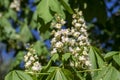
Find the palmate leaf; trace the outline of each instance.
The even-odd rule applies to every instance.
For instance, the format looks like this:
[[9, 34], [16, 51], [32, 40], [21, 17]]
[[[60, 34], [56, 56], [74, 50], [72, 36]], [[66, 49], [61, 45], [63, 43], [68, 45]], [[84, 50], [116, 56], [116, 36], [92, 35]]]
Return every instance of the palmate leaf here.
[[15, 70], [13, 71], [12, 71], [6, 75], [5, 80], [33, 80], [29, 75], [22, 71]]
[[52, 72], [47, 78], [46, 80], [73, 80], [73, 78], [72, 73], [68, 70], [60, 68], [58, 68]]
[[120, 53], [118, 54], [113, 56], [113, 60], [120, 66]]
[[42, 1], [38, 4], [37, 8], [37, 12], [38, 16], [42, 18], [45, 22], [46, 23], [47, 23], [52, 20], [53, 17], [52, 16], [49, 9], [49, 0], [40, 0]]
[[105, 64], [104, 60], [100, 52], [97, 48], [91, 46], [90, 49], [89, 54], [90, 60], [92, 64], [92, 69], [94, 69], [99, 68], [104, 66]]
[[55, 62], [55, 61], [59, 59], [59, 55], [58, 54], [54, 54], [51, 59], [51, 60]]
[[48, 52], [47, 48], [45, 46], [44, 42], [40, 40], [37, 41], [33, 44], [32, 48], [35, 49], [38, 55], [46, 55]]
[[[90, 46], [89, 57], [90, 57], [91, 65], [92, 63], [91, 69], [96, 69], [101, 68], [106, 65], [105, 64], [103, 57], [101, 55], [100, 51], [98, 51], [98, 49], [94, 47]], [[92, 77], [96, 77], [94, 76], [98, 75], [98, 72], [93, 72]]]
[[104, 58], [109, 62], [115, 61], [120, 67], [120, 52], [116, 51], [110, 51], [112, 52], [108, 52], [105, 56]]
[[114, 51], [110, 51], [112, 52], [109, 52], [103, 57], [107, 60], [111, 60], [113, 56], [119, 53], [120, 52]]
[[65, 15], [64, 14], [63, 11], [59, 2], [57, 1], [59, 0], [41, 0], [37, 7], [37, 12], [38, 16], [44, 20], [45, 24], [51, 21], [53, 17], [53, 14], [52, 16], [51, 11], [61, 14]]
[[120, 80], [120, 72], [117, 70], [112, 66], [111, 67], [111, 63], [110, 65], [103, 68], [101, 69], [103, 70], [99, 71], [98, 75], [97, 75], [92, 79], [95, 80], [101, 80], [99, 79], [104, 80]]
[[69, 5], [67, 5], [67, 3], [63, 0], [59, 0], [64, 7], [69, 13], [73, 14], [74, 13], [72, 9], [71, 9]]
[[62, 59], [63, 61], [67, 61], [71, 56], [71, 53], [66, 53], [62, 55]]

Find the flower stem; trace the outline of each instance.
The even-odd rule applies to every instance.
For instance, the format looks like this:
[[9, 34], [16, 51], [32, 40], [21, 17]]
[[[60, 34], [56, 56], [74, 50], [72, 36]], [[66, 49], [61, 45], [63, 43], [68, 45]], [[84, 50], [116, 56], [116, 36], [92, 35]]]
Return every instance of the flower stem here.
[[101, 68], [99, 69], [94, 69], [81, 71], [76, 71], [79, 72], [89, 72], [98, 71], [103, 70]]

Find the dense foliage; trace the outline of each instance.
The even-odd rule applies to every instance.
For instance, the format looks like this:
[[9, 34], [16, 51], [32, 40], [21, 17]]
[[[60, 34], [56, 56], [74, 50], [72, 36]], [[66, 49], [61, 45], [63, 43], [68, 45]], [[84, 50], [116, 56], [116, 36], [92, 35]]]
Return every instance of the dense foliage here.
[[[120, 39], [119, 29], [120, 27], [120, 12], [112, 13], [114, 7], [119, 6], [119, 1], [116, 0], [115, 4], [111, 8], [107, 8], [104, 0], [74, 0], [0, 0], [0, 53], [5, 47], [5, 52], [11, 54], [12, 51], [14, 53], [14, 57], [6, 62], [4, 61], [5, 59], [0, 55], [0, 79], [11, 80], [120, 80], [120, 73], [119, 69], [120, 65], [120, 51], [119, 53], [120, 45], [119, 41]], [[112, 14], [109, 18], [107, 14], [109, 11]], [[109, 2], [112, 0], [108, 0], [108, 4]], [[115, 51], [109, 51], [113, 49]]]

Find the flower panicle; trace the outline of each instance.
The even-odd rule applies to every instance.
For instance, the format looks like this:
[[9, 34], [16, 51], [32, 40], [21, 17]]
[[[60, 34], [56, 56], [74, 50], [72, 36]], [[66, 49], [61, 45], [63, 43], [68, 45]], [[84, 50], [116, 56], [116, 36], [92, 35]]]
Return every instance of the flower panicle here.
[[42, 69], [41, 62], [40, 64], [39, 59], [36, 53], [35, 49], [31, 48], [29, 48], [27, 53], [24, 57], [25, 67], [26, 71], [38, 71]]
[[[82, 14], [82, 11], [75, 10], [75, 12], [72, 17], [73, 18], [72, 23], [72, 27], [70, 28], [62, 29], [62, 26], [66, 23], [62, 24], [61, 21], [66, 22], [57, 15], [56, 21], [56, 25], [54, 22], [54, 26], [55, 28], [52, 33], [53, 33], [52, 35], [53, 37], [51, 41], [52, 47], [51, 54], [53, 54], [57, 53], [61, 55], [62, 52], [62, 54], [66, 53], [70, 53], [78, 60], [74, 62], [75, 61], [71, 61], [70, 64], [72, 67], [74, 63], [74, 66], [79, 67], [79, 66], [83, 68], [87, 68], [91, 66], [88, 55], [88, 51], [89, 51], [88, 47], [90, 44], [88, 38], [87, 29], [85, 21]], [[59, 23], [59, 28], [58, 26]]]

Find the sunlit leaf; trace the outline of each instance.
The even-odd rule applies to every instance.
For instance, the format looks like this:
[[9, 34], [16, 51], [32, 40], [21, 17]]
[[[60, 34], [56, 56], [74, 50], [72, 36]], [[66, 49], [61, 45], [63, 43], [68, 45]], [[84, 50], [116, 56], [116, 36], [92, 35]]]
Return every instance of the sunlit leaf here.
[[112, 59], [113, 56], [119, 53], [116, 51], [112, 51], [107, 53], [105, 53], [107, 54], [103, 57], [108, 60]]
[[51, 59], [52, 60], [55, 62], [58, 58], [59, 60], [59, 55], [58, 54], [54, 54]]
[[39, 40], [35, 42], [32, 47], [33, 48], [35, 49], [38, 55], [44, 55], [48, 53], [48, 51], [46, 47], [45, 46], [44, 42]]
[[62, 60], [64, 61], [65, 60], [66, 61], [70, 58], [71, 54], [72, 53], [66, 53], [62, 55]]
[[110, 65], [107, 67], [101, 69], [103, 70], [99, 71], [99, 74], [93, 79], [96, 80], [100, 80], [98, 79], [107, 80], [120, 80], [120, 72]]
[[5, 78], [5, 80], [33, 80], [29, 75], [22, 71], [15, 70], [13, 71], [12, 71], [8, 74], [7, 75]]
[[46, 80], [73, 80], [73, 76], [72, 76], [71, 72], [65, 69], [58, 68], [50, 74], [47, 78]]
[[113, 59], [120, 67], [120, 54], [116, 55], [115, 56], [114, 54]]
[[68, 12], [72, 14], [74, 13], [70, 6], [67, 4], [66, 3], [64, 0], [60, 0], [61, 3]]
[[51, 14], [51, 11], [53, 11], [60, 14], [64, 14], [60, 4], [58, 1], [59, 0], [41, 0], [41, 1], [37, 7], [37, 12], [38, 16], [44, 20], [45, 24], [51, 21], [54, 15]]

